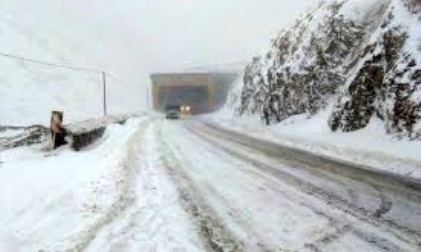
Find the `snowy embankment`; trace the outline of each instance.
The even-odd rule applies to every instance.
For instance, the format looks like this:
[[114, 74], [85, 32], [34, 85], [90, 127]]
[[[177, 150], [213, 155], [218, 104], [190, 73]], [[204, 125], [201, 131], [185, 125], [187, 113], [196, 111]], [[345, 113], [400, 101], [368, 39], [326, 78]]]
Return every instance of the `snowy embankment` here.
[[421, 137], [420, 127], [421, 119], [420, 85], [421, 81], [421, 49], [420, 44], [421, 8], [418, 1], [410, 0], [372, 0], [366, 1], [332, 0], [323, 3], [312, 13], [297, 21], [295, 26], [282, 32], [273, 40], [267, 53], [254, 59], [245, 69], [240, 101], [237, 108], [241, 114], [255, 114], [266, 115], [268, 119], [274, 122], [280, 122], [301, 113], [314, 116], [326, 109], [331, 113], [320, 123], [328, 124], [331, 131], [339, 131], [348, 132], [363, 129], [373, 120], [381, 121], [388, 134], [399, 135], [413, 140]]
[[124, 168], [128, 158], [126, 152], [131, 148], [129, 140], [138, 132], [146, 118], [128, 120], [124, 126], [116, 124], [108, 126], [103, 138], [94, 148], [86, 149], [80, 152], [72, 152], [67, 146], [52, 153], [47, 154], [34, 147], [25, 147], [7, 150], [0, 153], [0, 200], [2, 204], [0, 211], [0, 251], [7, 251], [68, 251], [86, 246], [92, 235], [126, 204], [128, 200], [125, 195], [125, 186], [127, 182], [127, 175]]
[[226, 109], [222, 111], [204, 118], [206, 121], [223, 127], [232, 130], [286, 146], [308, 151], [312, 153], [369, 167], [398, 174], [404, 176], [409, 176], [417, 179], [421, 179], [421, 156], [419, 155], [421, 147], [421, 141], [412, 141], [393, 138], [392, 136], [385, 137], [384, 127], [378, 122], [372, 121], [369, 126], [362, 130], [354, 132], [342, 133], [344, 132], [331, 132], [325, 120], [328, 116], [328, 112], [323, 112], [314, 117], [308, 119], [306, 115], [300, 115], [292, 117], [280, 123], [266, 127], [263, 122], [256, 116], [251, 116], [235, 117], [231, 109]]
[[[243, 78], [237, 82], [231, 92], [225, 110], [214, 115], [208, 116], [206, 120], [225, 127], [287, 146], [301, 149], [321, 155], [406, 176], [421, 178], [420, 134], [421, 112], [420, 92], [421, 74], [421, 34], [419, 29], [421, 20], [421, 6], [417, 0], [391, 0], [349, 1], [333, 0], [322, 3], [311, 13], [298, 20], [295, 26], [281, 32], [273, 41], [266, 54], [257, 57], [246, 67]], [[266, 128], [262, 119], [266, 114], [272, 126]]]
[[[123, 124], [128, 120], [137, 117], [147, 116], [147, 113], [143, 112], [143, 113], [115, 115], [89, 119], [84, 121], [64, 125], [70, 139], [69, 143], [72, 149], [76, 151], [88, 146], [96, 141], [103, 136], [104, 133], [107, 126], [114, 124]], [[13, 148], [38, 144], [47, 145], [50, 132], [47, 127], [40, 125], [34, 125], [29, 127], [15, 126], [0, 126], [0, 151]]]

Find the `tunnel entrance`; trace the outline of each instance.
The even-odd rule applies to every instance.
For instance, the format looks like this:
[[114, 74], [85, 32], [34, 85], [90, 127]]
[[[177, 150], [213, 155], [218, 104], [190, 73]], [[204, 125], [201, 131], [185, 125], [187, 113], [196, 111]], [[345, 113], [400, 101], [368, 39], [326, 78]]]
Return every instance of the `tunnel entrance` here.
[[169, 105], [178, 105], [182, 106], [186, 105], [190, 107], [192, 114], [198, 114], [208, 112], [209, 105], [210, 101], [210, 95], [207, 86], [167, 86], [160, 88], [159, 99], [164, 106]]
[[190, 113], [195, 114], [200, 114], [212, 112], [222, 107], [225, 102], [228, 91], [231, 83], [237, 78], [237, 74], [231, 73], [160, 73], [151, 75], [152, 85], [153, 109], [164, 112], [167, 105], [173, 105], [186, 106], [190, 107]]

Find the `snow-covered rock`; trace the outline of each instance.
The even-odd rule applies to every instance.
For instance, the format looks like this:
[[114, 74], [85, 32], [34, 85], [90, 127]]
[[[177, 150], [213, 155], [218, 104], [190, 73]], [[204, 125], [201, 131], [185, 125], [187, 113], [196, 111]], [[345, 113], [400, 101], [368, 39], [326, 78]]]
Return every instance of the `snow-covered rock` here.
[[311, 117], [322, 109], [333, 108], [328, 122], [331, 130], [354, 131], [366, 127], [374, 116], [380, 118], [388, 132], [418, 138], [421, 134], [421, 21], [420, 1], [414, 0], [335, 0], [321, 3], [316, 9], [297, 21], [292, 28], [282, 31], [272, 42], [270, 50], [264, 55], [256, 58], [246, 67], [244, 77], [239, 108], [240, 113], [263, 115], [264, 111], [268, 112], [272, 120], [278, 122], [297, 114], [306, 114]]

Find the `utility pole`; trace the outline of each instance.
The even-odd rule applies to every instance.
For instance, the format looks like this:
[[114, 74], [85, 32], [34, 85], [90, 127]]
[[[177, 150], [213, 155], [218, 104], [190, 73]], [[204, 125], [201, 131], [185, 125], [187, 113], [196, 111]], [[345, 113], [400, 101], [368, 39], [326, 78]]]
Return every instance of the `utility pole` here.
[[149, 94], [150, 90], [148, 86], [146, 89], [146, 93], [147, 105], [147, 109], [150, 110], [151, 109], [150, 102], [150, 92]]
[[102, 71], [102, 75], [103, 89], [103, 110], [104, 116], [107, 116], [107, 94], [106, 77], [106, 72], [104, 71]]

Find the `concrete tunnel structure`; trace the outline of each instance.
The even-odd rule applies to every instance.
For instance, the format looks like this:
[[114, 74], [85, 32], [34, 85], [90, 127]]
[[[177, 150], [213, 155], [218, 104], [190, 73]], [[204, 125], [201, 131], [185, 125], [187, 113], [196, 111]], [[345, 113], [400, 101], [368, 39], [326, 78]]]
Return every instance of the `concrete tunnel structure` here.
[[164, 111], [167, 105], [186, 105], [191, 107], [191, 114], [201, 114], [215, 111], [221, 108], [225, 103], [231, 85], [239, 75], [235, 73], [159, 73], [159, 74], [151, 74], [152, 84], [153, 109], [159, 111]]

